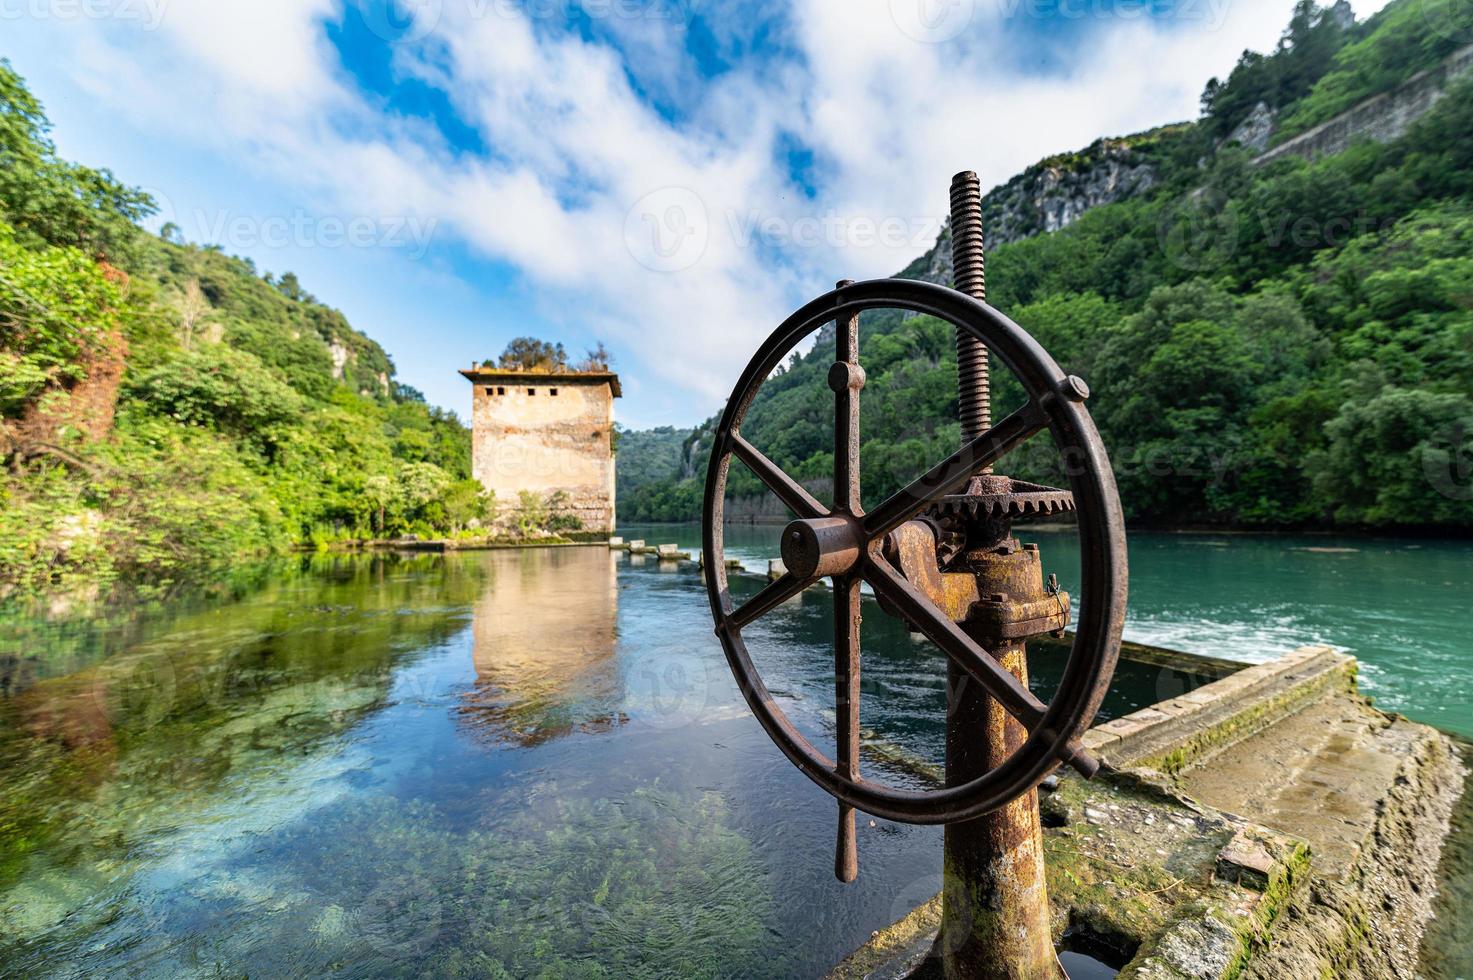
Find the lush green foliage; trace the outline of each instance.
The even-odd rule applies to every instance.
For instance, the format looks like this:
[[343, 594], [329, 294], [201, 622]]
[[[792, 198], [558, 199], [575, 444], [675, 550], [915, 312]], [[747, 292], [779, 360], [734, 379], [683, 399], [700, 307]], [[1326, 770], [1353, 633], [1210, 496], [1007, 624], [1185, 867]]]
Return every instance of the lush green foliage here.
[[[202, 570], [298, 544], [385, 535], [464, 533], [496, 516], [496, 504], [469, 475], [469, 433], [455, 416], [427, 406], [417, 392], [394, 383], [392, 363], [379, 345], [351, 328], [341, 313], [314, 300], [291, 273], [261, 276], [250, 262], [181, 242], [172, 228], [156, 238], [136, 226], [152, 207], [145, 196], [98, 172], [56, 158], [42, 109], [8, 65], [0, 61], [0, 455], [10, 466], [0, 482], [0, 594], [96, 593], [118, 582], [158, 591]], [[536, 514], [517, 523], [522, 534], [571, 529], [556, 500], [538, 500]]]
[[568, 357], [563, 345], [531, 337], [518, 337], [510, 341], [498, 360], [496, 366], [510, 370], [545, 371], [560, 371], [568, 369]]
[[106, 170], [98, 171], [59, 159], [49, 138], [49, 125], [42, 108], [6, 60], [0, 58], [0, 218], [13, 227], [27, 244], [43, 243], [76, 247], [91, 257], [108, 256], [116, 261], [127, 258], [136, 239], [135, 221], [154, 212], [154, 203], [144, 192], [122, 185]]
[[[648, 430], [617, 429], [616, 498], [624, 510], [637, 493], [642, 493], [649, 485], [650, 474], [665, 476], [679, 474], [687, 477], [694, 474], [681, 472], [687, 442], [693, 430], [664, 426]], [[636, 508], [648, 510], [644, 504], [635, 504]]]
[[586, 352], [584, 357], [575, 364], [571, 362], [563, 344], [532, 337], [517, 337], [510, 341], [496, 361], [487, 360], [482, 363], [484, 367], [496, 367], [507, 370], [550, 372], [557, 373], [571, 371], [609, 371], [613, 357], [601, 341]]
[[96, 361], [116, 340], [122, 323], [117, 310], [123, 304], [120, 291], [94, 262], [74, 248], [43, 245], [32, 250], [18, 243], [15, 228], [0, 222], [0, 415], [14, 416], [49, 389], [57, 389], [84, 379], [88, 364]]
[[[989, 299], [1037, 337], [1065, 368], [1091, 382], [1091, 409], [1110, 448], [1129, 517], [1142, 523], [1284, 526], [1473, 526], [1473, 492], [1466, 475], [1469, 393], [1473, 391], [1473, 81], [1464, 80], [1395, 143], [1362, 145], [1310, 164], [1293, 158], [1255, 169], [1242, 149], [1229, 145], [1209, 154], [1212, 130], [1232, 122], [1212, 118], [1164, 137], [1158, 192], [1092, 210], [1064, 230], [1003, 245], [988, 254]], [[861, 352], [868, 379], [863, 395], [862, 460], [866, 499], [871, 505], [956, 447], [954, 356], [948, 327], [924, 318], [883, 313], [863, 318]], [[823, 492], [832, 465], [832, 397], [823, 379], [835, 348], [827, 335], [763, 385], [743, 433], [795, 476]], [[621, 495], [621, 514], [628, 519], [692, 519], [697, 515], [713, 420], [690, 437], [683, 472], [659, 471]], [[1306, 63], [1324, 63], [1324, 16], [1301, 7], [1286, 47], [1261, 62], [1263, 78], [1295, 79], [1289, 91], [1308, 91]], [[729, 485], [737, 514], [782, 513], [739, 464]], [[1006, 467], [1015, 477], [1062, 480], [1049, 447], [1037, 441]], [[1372, 45], [1406, 24], [1403, 0], [1357, 31]], [[999, 412], [1018, 402], [1022, 391], [1009, 379], [994, 383]], [[1227, 89], [1246, 83], [1237, 71], [1208, 108], [1225, 111]], [[1313, 58], [1299, 55], [1297, 37], [1314, 46]]]

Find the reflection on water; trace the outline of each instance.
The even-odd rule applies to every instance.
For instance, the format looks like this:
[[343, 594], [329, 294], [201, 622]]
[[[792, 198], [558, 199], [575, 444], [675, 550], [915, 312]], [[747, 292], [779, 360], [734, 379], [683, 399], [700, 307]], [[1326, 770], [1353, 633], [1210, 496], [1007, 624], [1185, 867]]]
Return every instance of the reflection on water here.
[[485, 561], [488, 584], [473, 608], [472, 656], [477, 682], [465, 695], [464, 719], [490, 737], [532, 746], [576, 730], [599, 731], [628, 721], [620, 709], [623, 699], [615, 648], [618, 610], [617, 554], [604, 549], [582, 547], [552, 550], [492, 552]]
[[[936, 873], [936, 832], [880, 822], [864, 829], [865, 881], [847, 890], [831, 880], [832, 804], [781, 759], [741, 704], [715, 642], [698, 577], [589, 548], [421, 557], [348, 558], [286, 566], [274, 585], [238, 602], [202, 601], [86, 629], [73, 624], [11, 623], [1, 637], [28, 669], [0, 704], [0, 961], [20, 975], [342, 974], [352, 976], [747, 976], [817, 972], [906, 909], [903, 899]], [[795, 720], [816, 740], [832, 739], [827, 698], [808, 703], [808, 665], [783, 681]], [[804, 596], [781, 613], [798, 623], [826, 613], [827, 602]]]
[[[307, 801], [284, 777], [295, 766], [311, 768], [316, 747], [348, 730], [385, 702], [395, 664], [453, 634], [461, 625], [453, 606], [479, 590], [478, 571], [430, 558], [320, 561], [283, 569], [276, 585], [241, 603], [209, 603], [171, 612], [152, 624], [101, 619], [84, 628], [70, 622], [50, 631], [34, 622], [6, 632], [6, 645], [26, 668], [27, 683], [0, 705], [0, 947], [45, 935], [85, 937], [126, 905], [138, 872], [156, 860], [187, 861], [192, 849], [218, 843], [210, 827], [232, 811], [252, 828], [283, 819]], [[250, 808], [264, 797], [274, 798], [272, 807]]]
[[[17, 975], [772, 976], [817, 974], [937, 889], [940, 830], [860, 820], [861, 879], [850, 887], [832, 880], [833, 802], [786, 763], [749, 715], [725, 666], [698, 575], [589, 547], [439, 556], [314, 558], [280, 566], [260, 591], [82, 622], [0, 621], [0, 650], [10, 654], [0, 706], [0, 964]], [[924, 764], [941, 760], [944, 659], [866, 602], [862, 707], [867, 777], [923, 786]], [[832, 745], [832, 602], [811, 589], [750, 629], [753, 657], [796, 726], [819, 746]], [[1127, 662], [1104, 708], [1107, 715], [1130, 710], [1202, 680]], [[1033, 662], [1034, 687], [1048, 696], [1060, 659], [1040, 644]], [[762, 583], [746, 577], [733, 588], [754, 592]]]

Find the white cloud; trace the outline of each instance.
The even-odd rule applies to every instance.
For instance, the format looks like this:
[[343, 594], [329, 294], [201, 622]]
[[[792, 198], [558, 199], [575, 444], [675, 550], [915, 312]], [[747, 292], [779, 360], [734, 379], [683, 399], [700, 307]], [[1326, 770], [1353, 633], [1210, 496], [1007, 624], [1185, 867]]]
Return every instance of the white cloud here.
[[[788, 310], [841, 277], [890, 275], [923, 251], [944, 213], [949, 176], [958, 169], [978, 169], [986, 186], [1005, 179], [1043, 155], [1192, 115], [1205, 77], [1226, 72], [1244, 47], [1268, 48], [1289, 16], [1289, 0], [1202, 0], [1191, 22], [1124, 19], [1081, 5], [1093, 28], [1066, 73], [1020, 73], [1007, 18], [1030, 16], [1026, 0], [797, 0], [788, 13], [796, 59], [742, 64], [680, 97], [682, 115], [673, 122], [641, 99], [619, 50], [531, 22], [520, 5], [492, 0], [445, 0], [425, 42], [397, 48], [396, 69], [442, 88], [489, 149], [483, 159], [452, 150], [426, 122], [387, 115], [345, 76], [325, 35], [325, 22], [342, 15], [338, 0], [173, 0], [156, 33], [114, 24], [72, 34], [82, 84], [145, 127], [186, 136], [219, 154], [246, 158], [330, 214], [413, 215], [434, 220], [488, 258], [511, 263], [541, 292], [544, 317], [594, 323], [649, 384], [689, 392], [695, 403], [678, 421], [691, 421], [718, 406], [747, 356]], [[615, 25], [636, 57], [678, 58], [680, 22]], [[783, 133], [798, 134], [816, 150], [814, 201], [792, 184], [778, 150]], [[936, 11], [968, 14], [964, 30], [949, 44], [916, 40], [935, 19]], [[694, 84], [694, 72], [675, 65], [638, 73], [668, 87]], [[887, 220], [905, 232], [877, 245], [864, 223]], [[664, 235], [665, 253], [638, 236]]]

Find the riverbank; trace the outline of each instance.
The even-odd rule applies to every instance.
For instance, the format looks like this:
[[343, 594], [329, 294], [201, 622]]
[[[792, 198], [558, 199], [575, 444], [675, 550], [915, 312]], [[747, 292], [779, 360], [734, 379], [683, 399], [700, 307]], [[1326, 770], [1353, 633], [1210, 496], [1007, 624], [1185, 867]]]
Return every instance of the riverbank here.
[[347, 538], [304, 541], [274, 550], [244, 552], [231, 563], [176, 568], [173, 577], [120, 581], [104, 577], [89, 578], [70, 575], [49, 589], [0, 587], [0, 621], [37, 615], [60, 619], [90, 615], [113, 606], [177, 601], [199, 594], [233, 594], [250, 587], [250, 583], [281, 564], [303, 556], [387, 552], [447, 553], [469, 551], [592, 546], [605, 546], [610, 536], [600, 532], [575, 532], [564, 534], [484, 537], [464, 536], [431, 538], [409, 535], [393, 538]]
[[331, 543], [324, 547], [309, 548], [304, 546], [300, 551], [350, 553], [354, 552], [399, 551], [442, 553], [460, 551], [504, 550], [531, 548], [585, 546], [606, 546], [610, 537], [602, 533], [572, 533], [574, 534], [521, 537], [479, 537], [423, 538], [412, 535], [389, 539], [354, 539]]

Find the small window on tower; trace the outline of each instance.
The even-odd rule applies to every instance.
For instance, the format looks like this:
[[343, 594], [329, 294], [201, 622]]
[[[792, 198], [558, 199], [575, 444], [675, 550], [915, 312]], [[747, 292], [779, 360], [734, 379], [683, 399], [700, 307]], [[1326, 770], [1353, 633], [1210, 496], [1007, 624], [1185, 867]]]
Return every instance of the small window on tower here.
[[558, 396], [558, 388], [550, 388], [548, 393], [552, 396]]
[[505, 395], [505, 387], [499, 387], [495, 390], [497, 395]]
[[495, 389], [491, 387], [487, 387], [485, 390], [485, 394], [489, 396], [495, 395], [496, 393]]
[[535, 396], [536, 392], [536, 388], [528, 388], [528, 396]]

